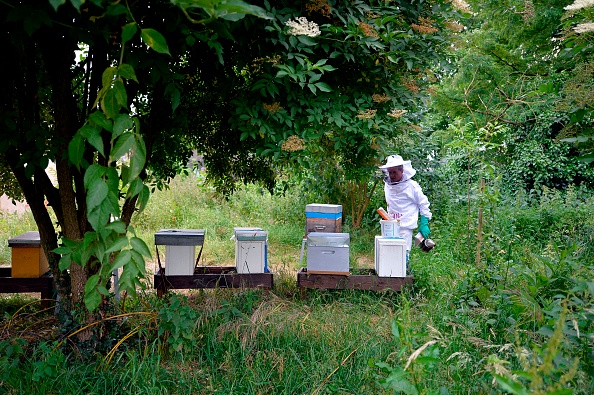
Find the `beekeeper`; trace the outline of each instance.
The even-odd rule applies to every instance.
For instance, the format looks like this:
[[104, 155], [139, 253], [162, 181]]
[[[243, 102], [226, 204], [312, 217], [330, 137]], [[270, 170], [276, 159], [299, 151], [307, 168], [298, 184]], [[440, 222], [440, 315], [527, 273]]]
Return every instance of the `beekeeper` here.
[[391, 155], [387, 157], [386, 164], [379, 167], [385, 174], [384, 180], [385, 184], [384, 189], [388, 213], [391, 218], [400, 218], [400, 237], [407, 241], [407, 252], [411, 251], [413, 232], [417, 227], [418, 224], [419, 212], [421, 217], [418, 229], [425, 239], [428, 239], [430, 235], [429, 222], [433, 215], [429, 209], [430, 203], [419, 184], [411, 178], [417, 173], [412, 166], [410, 161], [404, 161], [400, 155]]

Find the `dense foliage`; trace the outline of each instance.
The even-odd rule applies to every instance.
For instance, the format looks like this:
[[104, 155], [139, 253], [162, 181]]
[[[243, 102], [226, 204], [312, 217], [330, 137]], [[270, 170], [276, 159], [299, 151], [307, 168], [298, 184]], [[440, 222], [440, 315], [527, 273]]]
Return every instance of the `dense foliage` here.
[[[526, 196], [502, 196], [500, 202], [485, 200], [485, 241], [481, 264], [476, 266], [476, 220], [467, 218], [467, 206], [444, 199], [434, 199], [434, 209], [440, 213], [431, 229], [438, 246], [428, 254], [413, 249], [410, 262], [415, 284], [401, 293], [352, 290], [304, 290], [297, 286], [296, 273], [300, 266], [300, 245], [305, 219], [305, 203], [298, 193], [272, 196], [254, 185], [242, 189], [225, 201], [198, 177], [175, 178], [170, 190], [157, 191], [144, 212], [132, 221], [141, 237], [149, 243], [161, 226], [207, 230], [202, 260], [208, 265], [225, 265], [234, 261], [233, 242], [229, 240], [234, 226], [259, 226], [269, 231], [269, 263], [274, 275], [274, 288], [269, 291], [254, 289], [175, 290], [166, 298], [156, 298], [154, 290], [120, 300], [116, 314], [107, 316], [114, 324], [104, 339], [114, 346], [108, 351], [95, 350], [87, 363], [80, 363], [81, 348], [74, 354], [65, 353], [59, 345], [73, 334], [59, 332], [53, 313], [40, 311], [35, 295], [3, 295], [0, 300], [0, 375], [3, 392], [39, 394], [108, 393], [183, 394], [236, 393], [397, 394], [540, 393], [591, 394], [594, 389], [592, 348], [594, 344], [592, 271], [594, 263], [594, 202], [591, 192], [570, 187], [566, 192], [545, 189], [538, 205]], [[350, 260], [352, 269], [373, 267], [373, 238], [380, 232], [377, 220], [367, 229], [344, 228], [351, 236]], [[30, 216], [7, 216], [0, 226], [0, 235], [25, 229]], [[443, 184], [444, 195], [454, 191], [453, 184]]]
[[[129, 224], [133, 214], [147, 204], [150, 186], [162, 189], [175, 174], [183, 170], [194, 149], [203, 155], [209, 177], [222, 192], [233, 191], [237, 182], [263, 182], [271, 191], [282, 158], [305, 158], [300, 164], [313, 163], [322, 156], [333, 158], [354, 179], [368, 176], [383, 154], [381, 147], [399, 133], [398, 125], [417, 115], [421, 86], [433, 78], [434, 69], [444, 69], [443, 57], [450, 31], [445, 26], [458, 16], [447, 2], [284, 2], [249, 4], [242, 1], [148, 1], [125, 4], [96, 0], [86, 2], [30, 0], [2, 2], [2, 36], [8, 45], [2, 63], [7, 75], [2, 81], [3, 131], [7, 137], [0, 142], [0, 159], [10, 168], [32, 210], [56, 281], [66, 322], [73, 322], [71, 311], [82, 312], [82, 321], [90, 320], [85, 310], [95, 310], [110, 296], [108, 287], [113, 269], [123, 268], [119, 286], [134, 295], [144, 273], [144, 259], [151, 253]], [[299, 146], [310, 143], [327, 148], [310, 157]], [[50, 161], [56, 164], [57, 180], [51, 180], [45, 171]]]
[[[552, 188], [564, 188], [571, 184], [583, 185], [592, 188], [594, 177], [591, 153], [592, 124], [593, 120], [591, 93], [593, 48], [591, 42], [592, 31], [580, 29], [581, 22], [588, 22], [592, 7], [585, 2], [574, 2], [578, 5], [573, 8], [565, 1], [497, 1], [493, 2], [477, 2], [472, 19], [468, 21], [468, 29], [455, 44], [456, 71], [439, 83], [431, 105], [432, 115], [427, 120], [426, 126], [435, 132], [435, 138], [441, 143], [445, 153], [456, 155], [459, 146], [454, 142], [463, 140], [474, 145], [475, 157], [489, 151], [489, 165], [504, 168], [505, 188], [536, 193], [544, 186]], [[464, 159], [458, 164], [461, 171], [467, 168], [468, 163]]]

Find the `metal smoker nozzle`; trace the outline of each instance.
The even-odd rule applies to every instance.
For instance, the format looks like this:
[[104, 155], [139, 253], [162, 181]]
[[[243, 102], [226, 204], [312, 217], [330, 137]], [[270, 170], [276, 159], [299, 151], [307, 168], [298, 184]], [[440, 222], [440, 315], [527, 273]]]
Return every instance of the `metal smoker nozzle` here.
[[434, 248], [436, 244], [432, 239], [424, 239], [424, 238], [420, 232], [415, 236], [414, 241], [415, 246], [419, 246], [420, 247], [422, 251], [427, 252]]

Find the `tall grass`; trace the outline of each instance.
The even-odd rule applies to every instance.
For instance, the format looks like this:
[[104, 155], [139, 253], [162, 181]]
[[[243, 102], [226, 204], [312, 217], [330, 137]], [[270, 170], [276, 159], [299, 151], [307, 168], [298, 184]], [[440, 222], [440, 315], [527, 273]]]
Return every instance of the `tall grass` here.
[[[29, 307], [18, 310], [30, 300], [26, 296], [1, 296], [0, 307], [7, 313], [0, 323], [0, 393], [63, 394], [85, 393], [186, 394], [381, 394], [594, 393], [594, 346], [594, 289], [591, 239], [594, 235], [593, 196], [571, 189], [563, 193], [545, 190], [539, 203], [509, 199], [484, 203], [484, 220], [481, 262], [475, 262], [477, 244], [475, 206], [470, 213], [464, 204], [435, 207], [443, 216], [432, 221], [432, 234], [438, 246], [429, 253], [412, 250], [409, 264], [416, 281], [401, 293], [348, 290], [300, 290], [295, 283], [305, 222], [305, 204], [296, 193], [275, 197], [254, 186], [247, 186], [227, 201], [218, 197], [193, 176], [175, 179], [169, 190], [154, 193], [145, 212], [133, 220], [138, 234], [151, 246], [156, 231], [165, 228], [206, 229], [202, 265], [233, 265], [234, 257], [233, 227], [255, 226], [269, 231], [269, 263], [275, 277], [273, 290], [243, 289], [176, 290], [159, 299], [149, 285], [137, 299], [124, 298], [117, 309], [128, 317], [117, 322], [110, 334], [112, 344], [136, 330], [118, 349], [112, 361], [100, 352], [87, 359], [76, 353], [64, 354], [52, 340], [60, 335], [51, 330], [52, 318]], [[351, 267], [373, 267], [373, 239], [380, 227], [351, 231], [346, 223], [345, 230], [351, 233]], [[151, 313], [143, 316], [128, 314], [137, 311]]]
[[22, 214], [16, 213], [0, 213], [0, 266], [9, 266], [11, 261], [11, 250], [8, 244], [8, 240], [28, 231], [38, 230], [30, 210]]

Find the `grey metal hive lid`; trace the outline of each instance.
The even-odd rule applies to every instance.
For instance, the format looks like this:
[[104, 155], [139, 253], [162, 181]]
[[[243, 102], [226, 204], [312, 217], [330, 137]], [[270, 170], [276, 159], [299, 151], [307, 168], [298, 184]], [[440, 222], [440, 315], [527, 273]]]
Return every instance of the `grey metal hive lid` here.
[[40, 246], [40, 236], [38, 231], [29, 231], [8, 240], [8, 247], [15, 247], [34, 246], [36, 247]]
[[306, 212], [310, 212], [331, 213], [342, 213], [342, 205], [332, 204], [323, 204], [314, 203], [310, 204], [306, 204]]
[[341, 233], [319, 232], [312, 232], [307, 234], [307, 240], [308, 246], [348, 246], [350, 243], [350, 237], [349, 233]]
[[155, 233], [155, 245], [171, 245], [186, 246], [201, 245], [204, 240], [205, 231], [201, 229], [163, 229]]

